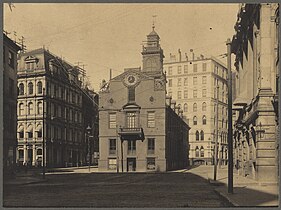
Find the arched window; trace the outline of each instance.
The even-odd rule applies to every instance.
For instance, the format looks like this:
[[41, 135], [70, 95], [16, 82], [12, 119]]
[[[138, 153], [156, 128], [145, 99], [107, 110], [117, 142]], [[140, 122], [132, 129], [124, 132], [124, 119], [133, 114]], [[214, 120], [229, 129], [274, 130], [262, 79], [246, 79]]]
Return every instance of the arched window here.
[[195, 115], [193, 118], [193, 125], [197, 125], [197, 117]]
[[43, 106], [42, 102], [38, 102], [37, 105], [37, 114], [42, 114], [43, 112]]
[[194, 103], [193, 106], [193, 112], [196, 112], [197, 110], [197, 103]]
[[30, 82], [28, 84], [28, 94], [31, 95], [33, 94], [33, 84], [34, 83]]
[[204, 101], [202, 104], [202, 111], [206, 111], [206, 103]]
[[34, 103], [30, 102], [28, 104], [28, 115], [34, 114], [33, 113], [33, 104]]
[[40, 80], [37, 84], [37, 92], [38, 94], [42, 94], [42, 83]]
[[204, 148], [205, 147], [201, 146], [200, 151], [200, 157], [204, 157]]
[[205, 131], [201, 130], [200, 135], [200, 140], [204, 140], [204, 132]]
[[23, 115], [24, 113], [24, 107], [23, 103], [20, 103], [19, 106], [19, 115]]
[[196, 141], [199, 141], [199, 131], [196, 131], [195, 136], [196, 134]]
[[188, 111], [188, 107], [186, 102], [184, 105], [184, 112], [187, 112]]
[[199, 157], [199, 150], [198, 146], [196, 146], [195, 153], [195, 157]]
[[203, 115], [202, 120], [202, 124], [205, 125], [206, 125], [206, 117], [207, 116]]
[[24, 95], [24, 85], [25, 84], [21, 83], [19, 85], [19, 95]]

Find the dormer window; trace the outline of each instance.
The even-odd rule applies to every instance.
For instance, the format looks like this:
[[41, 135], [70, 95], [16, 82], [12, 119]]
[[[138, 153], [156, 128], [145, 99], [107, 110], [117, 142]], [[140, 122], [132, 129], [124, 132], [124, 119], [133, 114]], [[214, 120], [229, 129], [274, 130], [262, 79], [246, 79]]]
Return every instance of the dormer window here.
[[26, 70], [32, 70], [36, 68], [37, 66], [37, 62], [38, 64], [39, 59], [33, 56], [29, 56], [25, 58], [25, 66]]

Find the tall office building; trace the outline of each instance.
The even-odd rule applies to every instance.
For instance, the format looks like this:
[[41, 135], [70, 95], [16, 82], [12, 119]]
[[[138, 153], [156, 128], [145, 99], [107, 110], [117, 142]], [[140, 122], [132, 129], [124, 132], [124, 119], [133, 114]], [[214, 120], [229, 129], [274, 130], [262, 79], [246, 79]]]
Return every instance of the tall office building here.
[[164, 71], [166, 72], [167, 82], [167, 94], [173, 98], [179, 105], [183, 111], [183, 115], [185, 116], [190, 127], [191, 127], [189, 135], [189, 156], [190, 164], [213, 164], [215, 156], [215, 142], [218, 135], [218, 152], [219, 164], [227, 164], [227, 70], [225, 64], [214, 57], [209, 58], [205, 58], [202, 56], [195, 58], [193, 53], [189, 59], [187, 55], [183, 60], [180, 49], [177, 55], [170, 54], [169, 59], [166, 59], [164, 63]]

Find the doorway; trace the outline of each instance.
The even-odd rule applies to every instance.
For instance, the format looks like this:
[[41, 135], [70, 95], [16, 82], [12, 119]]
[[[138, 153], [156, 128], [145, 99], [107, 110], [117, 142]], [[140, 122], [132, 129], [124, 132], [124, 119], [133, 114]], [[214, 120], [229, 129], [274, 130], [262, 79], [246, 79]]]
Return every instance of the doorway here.
[[136, 171], [136, 158], [127, 158], [127, 172], [129, 172]]

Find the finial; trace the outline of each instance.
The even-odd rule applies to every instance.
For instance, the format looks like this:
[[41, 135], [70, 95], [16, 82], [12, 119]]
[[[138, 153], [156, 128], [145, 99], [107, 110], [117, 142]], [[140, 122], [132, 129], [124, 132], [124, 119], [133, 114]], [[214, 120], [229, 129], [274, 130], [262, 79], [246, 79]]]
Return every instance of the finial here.
[[156, 15], [151, 16], [153, 17], [153, 21], [152, 28], [154, 32], [155, 24], [155, 18], [158, 16]]

